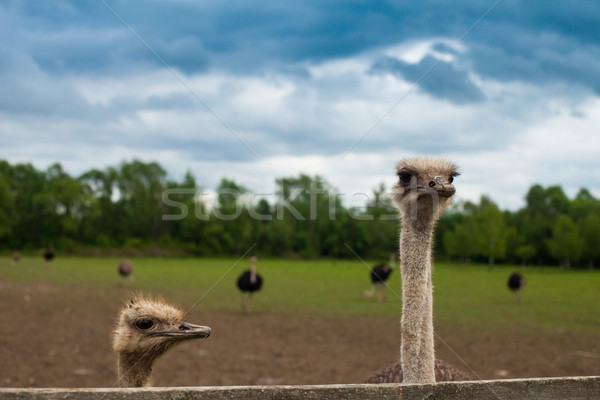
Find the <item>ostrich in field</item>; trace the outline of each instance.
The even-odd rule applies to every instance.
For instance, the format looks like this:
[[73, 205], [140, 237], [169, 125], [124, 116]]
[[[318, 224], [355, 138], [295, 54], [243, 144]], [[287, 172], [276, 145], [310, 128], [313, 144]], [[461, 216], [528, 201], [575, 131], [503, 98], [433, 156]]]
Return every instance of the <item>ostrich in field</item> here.
[[237, 286], [241, 292], [241, 297], [242, 309], [247, 313], [251, 313], [253, 293], [258, 291], [262, 288], [263, 281], [262, 277], [256, 272], [256, 264], [257, 258], [253, 256], [249, 259], [251, 264], [250, 269], [244, 271], [239, 277], [237, 281]]
[[507, 283], [508, 287], [511, 291], [517, 295], [517, 299], [520, 303], [520, 298], [519, 293], [524, 287], [526, 283], [526, 280], [523, 275], [518, 272], [515, 272], [510, 275]]
[[43, 259], [44, 257], [46, 267], [50, 268], [49, 267], [49, 263], [53, 260], [55, 255], [54, 250], [54, 248], [52, 244], [50, 244], [43, 254]]
[[376, 290], [378, 299], [381, 302], [385, 300], [385, 289], [386, 283], [388, 279], [394, 268], [395, 254], [391, 252], [389, 264], [382, 263], [378, 264], [371, 269], [370, 273], [370, 277], [372, 284], [370, 289], [364, 293], [365, 297], [372, 297]]
[[133, 277], [132, 273], [134, 269], [133, 264], [128, 260], [121, 260], [118, 266], [118, 271], [119, 275], [126, 278], [133, 279]]
[[14, 252], [12, 255], [11, 265], [15, 266], [19, 263], [20, 259], [20, 253], [18, 252]]
[[400, 248], [402, 287], [402, 303], [400, 363], [394, 364], [385, 368], [369, 378], [367, 383], [391, 383], [395, 382], [414, 383], [422, 383], [446, 380], [468, 380], [468, 375], [434, 358], [434, 341], [432, 303], [432, 243], [435, 224], [442, 213], [451, 203], [455, 190], [452, 184], [455, 176], [459, 175], [458, 168], [455, 164], [443, 159], [424, 156], [402, 160], [397, 166], [398, 183], [393, 187], [392, 197], [395, 205], [402, 214], [400, 241]]
[[205, 338], [211, 334], [211, 328], [204, 326], [194, 325], [184, 321], [184, 313], [179, 309], [166, 303], [161, 299], [155, 300], [136, 295], [120, 312], [116, 328], [113, 333], [113, 350], [118, 354], [118, 385], [123, 386], [151, 386], [150, 376], [152, 371], [152, 365], [159, 357], [176, 344], [192, 339]]
[[508, 288], [513, 292], [517, 292], [521, 290], [525, 286], [526, 282], [525, 278], [518, 272], [514, 272], [509, 276], [508, 283]]

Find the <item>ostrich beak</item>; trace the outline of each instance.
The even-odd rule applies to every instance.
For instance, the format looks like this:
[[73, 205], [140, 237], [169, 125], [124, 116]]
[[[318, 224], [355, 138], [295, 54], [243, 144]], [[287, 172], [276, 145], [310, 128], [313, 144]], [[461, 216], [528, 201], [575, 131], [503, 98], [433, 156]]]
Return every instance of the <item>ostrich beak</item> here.
[[435, 189], [438, 194], [443, 197], [450, 197], [454, 195], [456, 191], [455, 187], [452, 184], [448, 183], [444, 183], [436, 185]]
[[149, 336], [162, 337], [166, 337], [171, 338], [177, 340], [182, 340], [202, 338], [206, 338], [210, 336], [211, 332], [211, 328], [206, 326], [196, 325], [186, 322], [180, 322], [178, 321], [169, 326], [167, 330], [156, 332], [149, 334]]
[[429, 187], [418, 186], [416, 189], [419, 194], [419, 198], [429, 196], [436, 195], [442, 197], [448, 198], [453, 196], [456, 191], [455, 187], [451, 184], [446, 182], [439, 182], [433, 185], [429, 185]]

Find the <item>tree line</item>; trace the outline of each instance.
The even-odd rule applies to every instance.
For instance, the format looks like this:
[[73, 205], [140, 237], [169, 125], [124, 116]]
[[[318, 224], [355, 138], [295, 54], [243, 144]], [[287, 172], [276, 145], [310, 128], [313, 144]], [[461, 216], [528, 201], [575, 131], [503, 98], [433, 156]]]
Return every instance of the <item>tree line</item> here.
[[[389, 253], [397, 250], [399, 217], [390, 203], [386, 187], [382, 183], [365, 198], [364, 206], [346, 207], [338, 191], [324, 177], [303, 175], [278, 178], [273, 196], [259, 196], [232, 179], [223, 178], [215, 192], [198, 187], [194, 175], [189, 171], [180, 182], [169, 179], [167, 173], [158, 163], [135, 160], [101, 170], [93, 169], [77, 177], [71, 176], [57, 163], [42, 171], [27, 163], [13, 165], [0, 159], [0, 251], [33, 251], [53, 245], [57, 252], [108, 254], [121, 250], [130, 250], [142, 254], [169, 254], [203, 256], [240, 256], [250, 251], [254, 254], [282, 257], [388, 258]], [[572, 199], [568, 198], [560, 186], [543, 187], [535, 184], [527, 191], [525, 207], [517, 211], [502, 211], [489, 197], [483, 196], [478, 203], [464, 202], [456, 204], [440, 219], [436, 233], [436, 258], [461, 262], [555, 264], [565, 268], [573, 266], [593, 267], [600, 259], [600, 201], [584, 188]]]

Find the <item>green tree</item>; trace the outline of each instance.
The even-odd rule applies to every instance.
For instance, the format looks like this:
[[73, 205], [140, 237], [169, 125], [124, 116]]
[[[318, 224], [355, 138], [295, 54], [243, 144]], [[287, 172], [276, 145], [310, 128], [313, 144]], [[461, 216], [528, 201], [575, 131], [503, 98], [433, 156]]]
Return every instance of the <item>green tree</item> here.
[[210, 222], [212, 232], [218, 238], [220, 247], [225, 254], [241, 254], [256, 243], [256, 239], [253, 235], [252, 221], [247, 211], [248, 199], [244, 196], [248, 193], [248, 189], [232, 180], [223, 178], [220, 183], [217, 189], [217, 198], [218, 202], [216, 207], [213, 211], [213, 217]]
[[217, 215], [224, 220], [231, 218], [236, 219], [240, 214], [241, 216], [244, 205], [241, 201], [243, 195], [247, 193], [248, 189], [232, 180], [223, 177], [217, 189], [217, 196], [218, 200]]
[[166, 186], [166, 171], [156, 162], [145, 163], [137, 159], [130, 162], [123, 162], [119, 168], [117, 185], [119, 192], [119, 199], [117, 203], [117, 211], [124, 213], [124, 219], [116, 223], [124, 223], [130, 237], [156, 240], [165, 233], [166, 225], [162, 225], [162, 217], [166, 212], [166, 208], [162, 200], [162, 194]]
[[550, 217], [567, 214], [569, 209], [569, 200], [560, 186], [551, 186], [545, 189], [540, 185], [533, 185], [530, 189], [526, 196], [527, 208], [528, 211], [533, 214], [541, 214], [546, 217]]
[[335, 240], [328, 236], [332, 231], [340, 228], [345, 211], [337, 192], [326, 180], [319, 176], [312, 177], [302, 174], [297, 178], [280, 178], [276, 180], [277, 190], [277, 199], [275, 216], [277, 220], [284, 221], [292, 227], [291, 238], [292, 252], [308, 257], [315, 257], [321, 255], [335, 255], [346, 249], [343, 242], [344, 235], [336, 236]]
[[53, 220], [55, 225], [51, 227], [52, 239], [57, 241], [60, 247], [73, 247], [76, 241], [80, 239], [80, 230], [81, 222], [87, 214], [91, 203], [84, 189], [79, 181], [73, 178], [63, 170], [61, 164], [53, 164], [46, 172], [47, 176], [48, 190], [44, 193], [47, 204], [50, 208], [47, 212], [48, 218]]
[[600, 200], [595, 198], [587, 189], [583, 188], [578, 193], [571, 203], [570, 206], [570, 216], [576, 221], [586, 218], [589, 214], [593, 214], [600, 215]]
[[538, 262], [550, 261], [550, 252], [548, 246], [548, 240], [552, 235], [552, 230], [559, 216], [568, 214], [569, 208], [569, 200], [560, 186], [551, 186], [545, 189], [540, 185], [533, 185], [529, 190], [526, 196], [526, 206], [518, 212], [515, 218], [515, 225], [519, 233], [523, 236], [525, 243], [534, 247], [536, 251], [535, 256]]
[[267, 199], [261, 197], [256, 204], [250, 204], [248, 210], [250, 218], [250, 223], [252, 231], [251, 236], [257, 242], [256, 251], [257, 253], [266, 254], [273, 254], [271, 247], [272, 243], [271, 242], [274, 238], [272, 234], [273, 215], [273, 211]]
[[446, 231], [443, 237], [443, 243], [446, 254], [454, 258], [458, 258], [462, 264], [468, 264], [471, 258], [477, 254], [477, 249], [476, 236], [473, 231], [473, 230], [464, 225], [457, 225], [453, 231]]
[[[345, 209], [337, 190], [321, 177], [304, 175], [276, 179], [277, 199], [273, 205], [265, 199], [257, 199], [244, 187], [229, 178], [220, 181], [216, 206], [208, 211], [192, 174], [188, 172], [181, 182], [168, 181], [166, 172], [158, 163], [135, 160], [102, 170], [92, 169], [74, 180], [58, 163], [41, 172], [29, 164], [11, 164], [0, 159], [0, 248], [39, 248], [53, 242], [60, 247], [88, 244], [109, 248], [126, 244], [142, 249], [150, 243], [173, 248], [177, 247], [196, 255], [240, 254], [254, 244], [256, 252], [274, 255], [316, 257], [353, 257], [347, 246], [362, 257], [385, 258], [397, 248], [398, 215], [390, 203], [383, 184], [376, 187], [364, 207]], [[486, 196], [478, 203], [457, 203], [441, 217], [435, 233], [436, 257], [447, 256], [466, 262], [486, 259], [491, 266], [496, 260], [547, 262], [558, 259], [563, 267], [582, 260], [592, 267], [600, 260], [600, 202], [586, 189], [581, 189], [573, 200], [569, 200], [560, 187], [533, 185], [525, 197], [527, 205], [517, 212], [502, 211]]]
[[[507, 227], [506, 236], [506, 255], [505, 259], [511, 264], [515, 262], [515, 258], [519, 258], [516, 254], [517, 248], [524, 244], [524, 237], [520, 235], [516, 227], [512, 225], [512, 218], [511, 213], [507, 212], [503, 213], [506, 223]], [[535, 248], [534, 251], [535, 254]]]
[[552, 229], [552, 237], [547, 242], [548, 247], [552, 256], [559, 260], [561, 268], [568, 269], [571, 267], [571, 261], [578, 261], [581, 257], [584, 246], [584, 241], [579, 235], [577, 227], [570, 217], [566, 215], [560, 215]]
[[531, 245], [522, 245], [518, 247], [517, 247], [515, 251], [515, 255], [520, 259], [523, 265], [526, 265], [528, 260], [532, 258], [535, 254], [536, 252], [535, 248]]
[[[105, 247], [111, 247], [123, 243], [129, 235], [129, 230], [125, 214], [119, 210], [114, 201], [118, 192], [117, 184], [119, 179], [119, 172], [113, 167], [109, 167], [105, 171], [93, 169], [82, 174], [78, 179], [90, 202], [90, 206], [87, 214], [81, 222], [82, 238], [91, 244], [95, 244]], [[122, 223], [116, 225], [115, 221], [121, 221]]]
[[582, 252], [582, 258], [588, 261], [589, 268], [592, 269], [595, 267], [595, 263], [600, 259], [600, 217], [597, 213], [592, 213], [581, 219], [578, 224], [578, 228], [584, 243], [584, 246]]
[[353, 241], [354, 250], [367, 257], [387, 260], [390, 253], [398, 253], [398, 238], [399, 214], [391, 203], [390, 197], [387, 195], [385, 186], [382, 182], [378, 187], [374, 188], [372, 195], [368, 200], [364, 212], [354, 209], [348, 210], [347, 214], [353, 221], [345, 223], [345, 231], [361, 229], [360, 233], [356, 232], [356, 237], [348, 240]]
[[42, 194], [47, 191], [47, 186], [46, 174], [37, 170], [30, 164], [18, 164], [11, 166], [3, 160], [0, 166], [4, 172], [10, 191], [13, 195], [14, 213], [11, 244], [16, 248], [38, 248], [46, 245], [50, 237], [47, 227], [49, 220], [48, 212], [52, 212], [44, 201]]
[[163, 230], [163, 243], [166, 239], [166, 231], [171, 244], [183, 248], [187, 252], [194, 255], [209, 255], [216, 254], [211, 249], [216, 248], [215, 243], [219, 238], [208, 237], [207, 233], [209, 216], [203, 199], [205, 194], [198, 186], [195, 177], [191, 171], [187, 171], [182, 181], [178, 182], [171, 181], [167, 183], [166, 189], [163, 193], [163, 205], [167, 206], [162, 218]]
[[506, 250], [508, 234], [508, 230], [504, 216], [496, 204], [491, 201], [488, 197], [484, 196], [481, 199], [478, 215], [478, 220], [477, 233], [479, 248], [479, 253], [488, 259], [488, 264], [491, 268], [497, 258], [504, 258], [506, 254]]
[[[15, 209], [14, 198], [12, 194], [8, 183], [8, 179], [0, 169], [0, 241], [1, 244], [5, 244], [5, 239], [11, 237], [14, 220]], [[4, 245], [0, 246], [5, 248], [9, 246]]]

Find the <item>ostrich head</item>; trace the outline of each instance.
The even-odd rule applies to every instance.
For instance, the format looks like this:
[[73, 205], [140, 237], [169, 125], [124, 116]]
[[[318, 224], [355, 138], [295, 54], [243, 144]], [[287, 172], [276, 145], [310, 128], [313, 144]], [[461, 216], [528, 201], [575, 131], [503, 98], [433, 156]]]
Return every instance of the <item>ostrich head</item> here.
[[455, 192], [455, 188], [452, 184], [454, 177], [459, 175], [458, 167], [454, 163], [444, 159], [422, 156], [402, 160], [397, 165], [398, 182], [393, 186], [392, 199], [404, 218], [409, 218], [414, 222], [435, 221], [451, 203], [451, 199]]
[[184, 321], [184, 313], [179, 309], [166, 303], [161, 299], [155, 300], [144, 298], [140, 295], [137, 295], [121, 310], [116, 328], [113, 335], [113, 350], [119, 355], [119, 371], [120, 379], [132, 386], [148, 386], [152, 363], [174, 345], [190, 339], [205, 338], [211, 334], [211, 328], [204, 326], [194, 325]]

